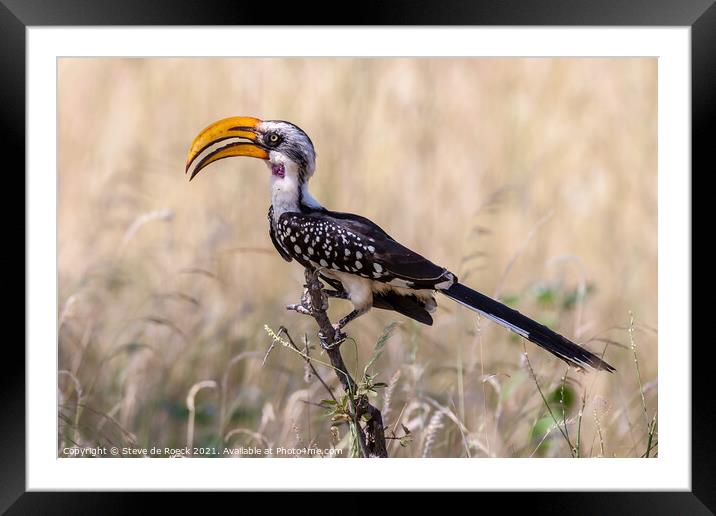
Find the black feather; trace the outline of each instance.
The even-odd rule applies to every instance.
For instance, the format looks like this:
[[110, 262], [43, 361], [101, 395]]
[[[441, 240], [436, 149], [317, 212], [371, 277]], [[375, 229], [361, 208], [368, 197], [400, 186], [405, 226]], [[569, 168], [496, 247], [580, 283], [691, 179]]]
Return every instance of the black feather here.
[[410, 295], [402, 295], [394, 291], [389, 291], [382, 293], [375, 293], [373, 297], [373, 307], [388, 310], [393, 310], [405, 316], [413, 319], [421, 323], [431, 326], [433, 323], [433, 319], [429, 312], [425, 309], [425, 304], [419, 300], [416, 296]]
[[613, 367], [597, 356], [553, 331], [547, 327], [488, 297], [457, 282], [449, 288], [441, 291], [445, 295], [462, 304], [482, 314], [490, 319], [522, 336], [570, 364], [579, 367], [586, 365], [594, 368], [611, 372], [616, 371]]

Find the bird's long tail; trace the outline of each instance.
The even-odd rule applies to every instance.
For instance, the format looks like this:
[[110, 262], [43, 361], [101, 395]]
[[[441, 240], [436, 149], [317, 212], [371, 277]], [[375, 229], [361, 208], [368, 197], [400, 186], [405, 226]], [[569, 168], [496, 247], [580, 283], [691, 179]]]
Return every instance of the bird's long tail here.
[[536, 344], [570, 364], [582, 368], [586, 365], [596, 369], [614, 372], [614, 368], [597, 356], [553, 331], [547, 327], [488, 297], [459, 283], [454, 283], [451, 288], [439, 291], [461, 304], [479, 313]]

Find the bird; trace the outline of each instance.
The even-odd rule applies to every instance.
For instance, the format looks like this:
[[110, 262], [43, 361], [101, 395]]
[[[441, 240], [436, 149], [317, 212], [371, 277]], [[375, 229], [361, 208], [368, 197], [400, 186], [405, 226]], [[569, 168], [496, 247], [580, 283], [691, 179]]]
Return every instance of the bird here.
[[318, 271], [323, 282], [333, 288], [323, 290], [328, 297], [350, 300], [353, 310], [334, 324], [335, 331], [344, 338], [343, 327], [373, 308], [392, 310], [426, 325], [432, 325], [439, 293], [534, 343], [579, 370], [588, 368], [612, 372], [616, 369], [601, 358], [556, 332], [513, 309], [459, 282], [456, 275], [396, 241], [382, 228], [367, 218], [359, 215], [329, 210], [311, 195], [308, 185], [316, 169], [316, 152], [312, 141], [305, 131], [293, 123], [282, 120], [263, 120], [255, 117], [235, 116], [219, 120], [206, 127], [195, 137], [189, 149], [185, 169], [190, 181], [201, 171], [214, 162], [231, 157], [252, 157], [264, 161], [270, 173], [271, 203], [268, 212], [269, 236], [278, 254], [285, 260]]

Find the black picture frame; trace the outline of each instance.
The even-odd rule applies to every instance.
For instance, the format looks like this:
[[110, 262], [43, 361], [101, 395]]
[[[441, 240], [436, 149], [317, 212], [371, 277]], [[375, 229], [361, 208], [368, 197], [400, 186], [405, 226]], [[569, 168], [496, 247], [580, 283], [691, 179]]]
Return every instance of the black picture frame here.
[[[713, 0], [542, 0], [538, 3], [513, 0], [428, 2], [423, 0], [366, 1], [339, 9], [336, 3], [300, 2], [282, 4], [195, 0], [181, 2], [123, 0], [0, 0], [0, 120], [5, 156], [20, 158], [12, 170], [25, 170], [25, 31], [28, 26], [143, 25], [362, 25], [433, 25], [682, 26], [691, 28], [692, 118], [692, 170], [701, 169], [703, 176], [714, 170], [709, 129], [716, 116], [716, 7]], [[692, 492], [531, 493], [529, 499], [510, 493], [510, 509], [516, 501], [527, 501], [531, 513], [555, 512], [586, 514], [712, 514], [716, 509], [716, 418], [708, 380], [712, 362], [712, 344], [693, 339], [692, 352], [692, 418]], [[2, 414], [0, 464], [0, 510], [12, 514], [96, 514], [142, 511], [150, 494], [25, 492], [26, 453], [25, 422], [25, 353], [17, 338], [5, 340], [0, 388]], [[2, 262], [15, 270], [10, 257], [25, 267], [25, 254], [7, 245]], [[185, 497], [173, 495], [162, 500], [164, 511], [186, 503]], [[17, 219], [17, 209], [4, 202], [5, 221]], [[20, 174], [5, 170], [4, 181], [19, 180]], [[695, 174], [686, 170], [673, 172], [693, 178]], [[668, 343], [683, 347], [692, 343]], [[482, 497], [496, 495], [481, 493]]]

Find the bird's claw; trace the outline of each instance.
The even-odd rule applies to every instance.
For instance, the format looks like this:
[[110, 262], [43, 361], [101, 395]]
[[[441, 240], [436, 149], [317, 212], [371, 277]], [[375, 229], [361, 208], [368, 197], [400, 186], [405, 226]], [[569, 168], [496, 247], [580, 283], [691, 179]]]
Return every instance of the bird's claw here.
[[328, 337], [321, 331], [318, 332], [318, 334], [321, 346], [324, 350], [330, 350], [335, 348], [341, 345], [346, 339], [347, 335], [343, 332], [335, 325], [333, 325], [335, 331], [333, 340], [329, 342]]
[[314, 316], [314, 311], [311, 303], [311, 299], [307, 288], [304, 288], [304, 291], [302, 295], [299, 303], [295, 304], [290, 304], [286, 306], [286, 309], [295, 311], [301, 314], [305, 315]]
[[[307, 287], [305, 287], [299, 303], [295, 304], [290, 304], [286, 306], [286, 310], [292, 310], [305, 315], [314, 316], [316, 312], [313, 307], [311, 296]], [[321, 292], [321, 306], [320, 311], [327, 311], [329, 306], [328, 301], [328, 297], [322, 289]]]
[[302, 302], [298, 304], [290, 304], [286, 305], [286, 309], [289, 310], [295, 311], [301, 314], [306, 315], [312, 316], [313, 312], [309, 306], [305, 306]]
[[339, 343], [341, 343], [346, 340], [347, 336], [347, 334], [341, 330], [341, 326], [338, 324], [333, 324], [333, 326], [335, 333], [334, 342]]

